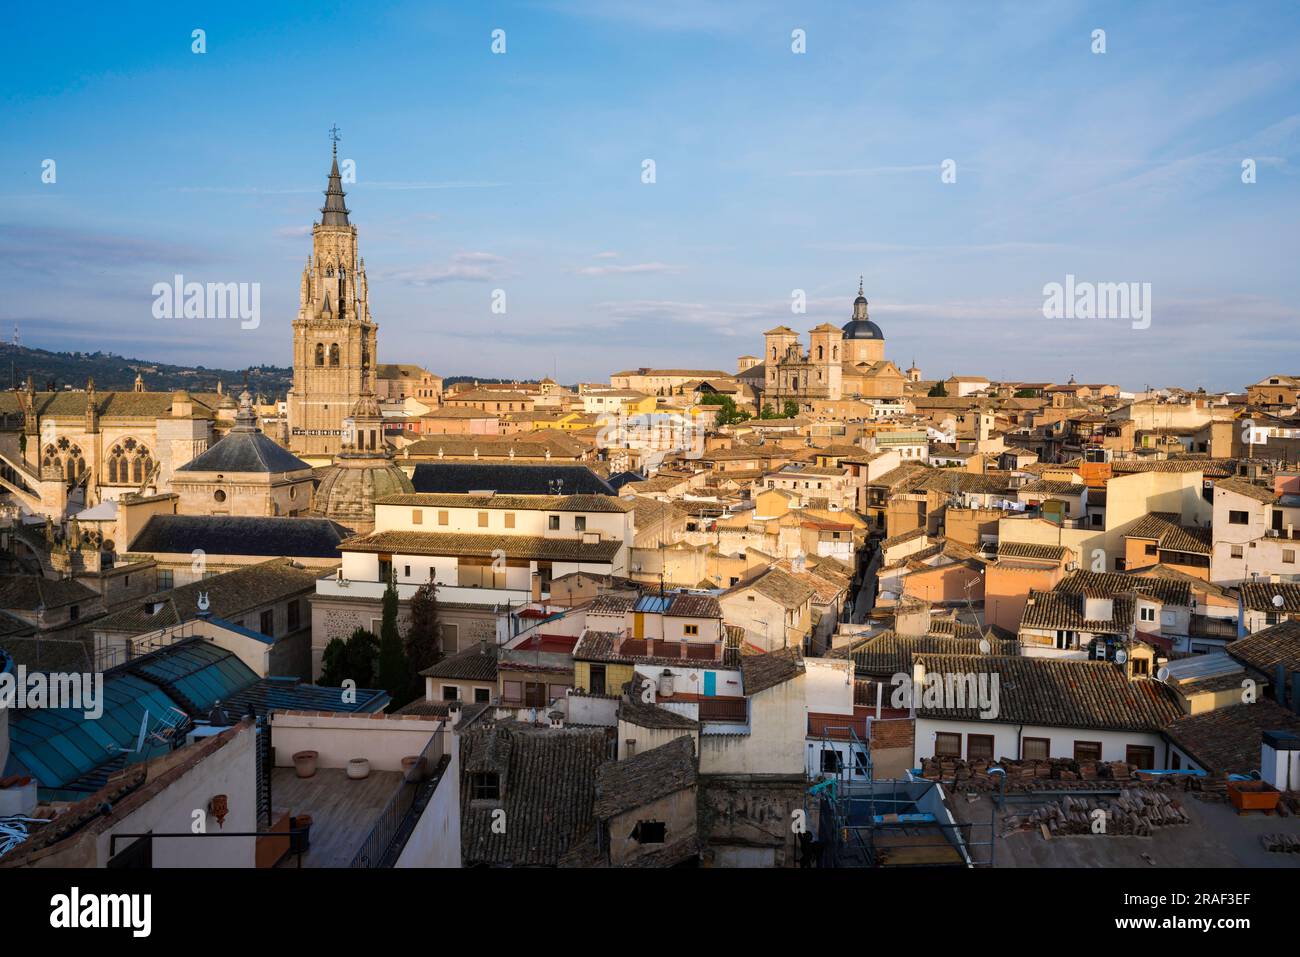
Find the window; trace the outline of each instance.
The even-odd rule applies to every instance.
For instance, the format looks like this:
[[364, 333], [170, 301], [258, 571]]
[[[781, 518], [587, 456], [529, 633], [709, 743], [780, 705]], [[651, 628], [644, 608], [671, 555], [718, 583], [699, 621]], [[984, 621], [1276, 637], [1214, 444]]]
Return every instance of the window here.
[[525, 682], [524, 687], [524, 706], [541, 708], [547, 706], [546, 687], [545, 683], [539, 682]]
[[414, 509], [412, 512], [412, 524], [417, 525], [423, 524], [423, 512], [419, 509]]
[[967, 739], [967, 760], [971, 761], [980, 760], [994, 760], [994, 736], [986, 735], [968, 734]]
[[1024, 737], [1021, 742], [1021, 760], [1048, 760], [1050, 756], [1050, 738]]
[[170, 589], [174, 587], [173, 571], [170, 569], [159, 569], [157, 575], [157, 586], [159, 590]]
[[548, 518], [548, 530], [557, 531], [560, 529], [560, 516], [556, 515], [550, 515]]
[[69, 616], [71, 621], [79, 621], [80, 613], [79, 605], [75, 604], [70, 606]]
[[821, 751], [821, 759], [820, 764], [822, 773], [837, 774], [841, 772], [843, 765], [842, 759], [839, 753], [832, 749], [825, 749]]
[[515, 528], [515, 513], [504, 513], [504, 527], [510, 529]]
[[1144, 657], [1136, 657], [1131, 659], [1131, 674], [1136, 677], [1141, 676], [1149, 676], [1150, 660]]
[[1102, 527], [1103, 523], [1103, 515], [1100, 513], [1092, 513], [1090, 517], [1091, 519], [1091, 525], [1094, 527]]
[[274, 612], [272, 608], [271, 610], [262, 611], [260, 615], [259, 626], [260, 633], [269, 637], [274, 637]]
[[683, 626], [684, 635], [688, 637], [694, 637], [699, 635], [699, 626], [695, 624], [688, 624]]
[[502, 681], [502, 688], [503, 699], [508, 702], [517, 703], [522, 700], [522, 683], [518, 681]]
[[1295, 564], [1295, 549], [1284, 549], [1282, 552], [1282, 563]]
[[1074, 743], [1074, 759], [1077, 763], [1086, 761], [1097, 762], [1101, 761], [1102, 751], [1101, 742], [1081, 741], [1076, 740]]
[[1155, 770], [1155, 752], [1152, 746], [1139, 746], [1129, 745], [1126, 749], [1126, 762], [1143, 770]]
[[471, 790], [472, 798], [476, 800], [500, 800], [499, 774], [487, 772], [486, 773], [476, 773], [472, 775], [471, 784]]
[[442, 696], [442, 700], [447, 701], [457, 701], [461, 698], [458, 686], [452, 685], [444, 685], [441, 690]]
[[1244, 548], [1240, 545], [1233, 545], [1231, 548], [1231, 557], [1234, 559], [1240, 559], [1244, 557]]
[[1147, 543], [1145, 546], [1145, 555], [1150, 556], [1156, 556], [1158, 551], [1156, 543]]
[[301, 607], [298, 599], [293, 599], [287, 603], [287, 626], [290, 632], [298, 630], [301, 626]]
[[445, 526], [449, 524], [449, 515], [448, 511], [442, 510], [438, 512], [438, 524], [441, 526]]
[[951, 756], [960, 758], [961, 754], [961, 735], [957, 733], [951, 733], [937, 732], [935, 738], [935, 757]]
[[1077, 647], [1077, 633], [1073, 631], [1063, 630], [1056, 631], [1055, 647], [1059, 650], [1069, 650]]
[[490, 703], [491, 692], [489, 688], [474, 688], [474, 699], [475, 703]]
[[1249, 515], [1247, 511], [1234, 510], [1230, 510], [1228, 514], [1228, 524], [1245, 525], [1249, 524]]
[[604, 665], [591, 664], [590, 666], [590, 681], [591, 687], [588, 689], [591, 694], [605, 695], [606, 669]]
[[479, 512], [477, 515], [477, 521], [478, 527], [485, 528], [489, 526], [489, 514], [486, 512]]
[[664, 844], [666, 840], [666, 823], [658, 821], [639, 821], [629, 836], [641, 844]]
[[574, 520], [574, 526], [575, 530], [581, 532], [586, 530], [586, 525], [587, 521], [586, 516], [576, 516]]
[[1144, 622], [1154, 622], [1156, 619], [1155, 608], [1148, 606], [1144, 606], [1139, 609], [1140, 616], [1140, 620]]

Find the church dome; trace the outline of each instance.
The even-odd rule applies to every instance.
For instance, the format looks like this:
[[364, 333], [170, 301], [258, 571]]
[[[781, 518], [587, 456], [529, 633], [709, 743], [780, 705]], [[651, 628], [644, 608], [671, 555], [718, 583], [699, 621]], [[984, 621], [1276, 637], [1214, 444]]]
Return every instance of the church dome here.
[[374, 502], [387, 496], [414, 492], [413, 485], [403, 470], [386, 454], [348, 451], [339, 454], [332, 465], [325, 469], [313, 498], [313, 512], [362, 534], [371, 531], [374, 525]]
[[864, 296], [862, 284], [860, 279], [859, 293], [853, 304], [852, 319], [841, 328], [845, 340], [884, 340], [883, 333], [879, 326], [869, 319], [868, 310], [868, 301]]

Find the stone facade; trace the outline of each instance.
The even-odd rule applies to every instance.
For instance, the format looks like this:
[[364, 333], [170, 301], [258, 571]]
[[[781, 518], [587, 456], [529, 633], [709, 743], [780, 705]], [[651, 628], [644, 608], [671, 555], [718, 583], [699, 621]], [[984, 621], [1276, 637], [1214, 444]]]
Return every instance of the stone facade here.
[[312, 225], [313, 251], [301, 275], [299, 317], [293, 322], [294, 348], [293, 356], [294, 380], [288, 403], [289, 446], [295, 453], [313, 455], [332, 455], [343, 446], [344, 421], [362, 395], [376, 389], [377, 324], [370, 319], [365, 261], [358, 255], [357, 228], [349, 223], [336, 156], [329, 177], [321, 222]]

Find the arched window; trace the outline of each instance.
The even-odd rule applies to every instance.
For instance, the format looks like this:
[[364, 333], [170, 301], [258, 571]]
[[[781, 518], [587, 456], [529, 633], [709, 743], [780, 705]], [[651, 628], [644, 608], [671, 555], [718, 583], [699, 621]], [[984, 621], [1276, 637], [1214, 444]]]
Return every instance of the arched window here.
[[322, 367], [325, 363], [325, 347], [322, 343], [318, 343], [315, 348], [315, 364]]
[[820, 360], [824, 359], [824, 347], [820, 345], [817, 348], [817, 359]]
[[832, 360], [838, 360], [838, 346], [832, 346]]
[[50, 444], [45, 447], [42, 463], [42, 467], [47, 468], [56, 467], [59, 463], [56, 449], [54, 445]]
[[775, 346], [773, 346], [772, 351], [772, 359], [776, 360], [777, 356], [777, 350]]
[[340, 352], [338, 344], [331, 344], [329, 351], [329, 362], [330, 366], [337, 367], [340, 363]]

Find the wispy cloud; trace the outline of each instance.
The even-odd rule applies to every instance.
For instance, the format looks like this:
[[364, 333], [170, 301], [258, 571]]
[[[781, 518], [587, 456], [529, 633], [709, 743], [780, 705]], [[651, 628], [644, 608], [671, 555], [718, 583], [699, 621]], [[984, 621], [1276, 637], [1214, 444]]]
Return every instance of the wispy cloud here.
[[653, 274], [676, 273], [681, 271], [680, 267], [658, 262], [631, 264], [617, 264], [579, 267], [572, 270], [575, 275], [594, 277], [599, 276], [633, 274]]
[[377, 274], [377, 279], [419, 286], [425, 286], [459, 282], [489, 282], [500, 281], [503, 277], [502, 267], [507, 263], [504, 258], [491, 253], [479, 251], [468, 251], [454, 254], [448, 262], [433, 263], [402, 269], [384, 271]]

